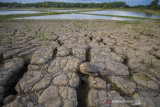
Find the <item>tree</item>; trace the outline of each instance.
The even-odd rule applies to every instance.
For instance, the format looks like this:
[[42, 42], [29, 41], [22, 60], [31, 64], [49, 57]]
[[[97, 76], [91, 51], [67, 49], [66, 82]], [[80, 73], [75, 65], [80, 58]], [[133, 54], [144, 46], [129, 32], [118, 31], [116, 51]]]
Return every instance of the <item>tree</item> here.
[[159, 0], [153, 0], [148, 7], [148, 8], [153, 9], [158, 9], [158, 4]]
[[153, 0], [150, 4], [150, 6], [157, 6], [159, 1], [160, 0]]
[[49, 2], [45, 1], [47, 2], [30, 3], [24, 3], [26, 4], [14, 2], [12, 3], [6, 3], [0, 2], [0, 7], [20, 7], [18, 8], [25, 7], [34, 7], [39, 8], [43, 7], [46, 8], [50, 7], [63, 8], [63, 7], [66, 8], [72, 8], [76, 7], [83, 8], [119, 8], [123, 7], [124, 8], [126, 7], [126, 3], [124, 2], [110, 2], [106, 3], [108, 2], [100, 3], [73, 3], [57, 2]]

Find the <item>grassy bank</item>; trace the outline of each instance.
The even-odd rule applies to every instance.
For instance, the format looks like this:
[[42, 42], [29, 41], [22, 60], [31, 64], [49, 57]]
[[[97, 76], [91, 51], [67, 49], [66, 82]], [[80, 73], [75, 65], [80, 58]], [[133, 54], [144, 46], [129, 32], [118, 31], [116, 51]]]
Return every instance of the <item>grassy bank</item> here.
[[160, 11], [158, 10], [145, 9], [140, 9], [128, 8], [124, 9], [126, 8], [122, 9], [119, 10], [131, 11], [138, 12], [150, 13], [160, 15]]

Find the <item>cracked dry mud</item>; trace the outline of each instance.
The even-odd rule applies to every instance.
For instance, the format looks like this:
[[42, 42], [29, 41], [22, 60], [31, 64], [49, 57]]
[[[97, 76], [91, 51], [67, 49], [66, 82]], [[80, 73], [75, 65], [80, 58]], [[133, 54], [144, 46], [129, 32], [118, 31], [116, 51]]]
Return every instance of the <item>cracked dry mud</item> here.
[[[128, 22], [100, 20], [94, 20], [90, 21], [84, 20], [50, 20], [46, 21], [42, 20], [25, 20], [27, 21], [19, 20], [12, 20], [10, 21], [2, 21], [0, 27], [0, 100], [1, 106], [6, 107], [82, 107], [126, 107], [133, 106], [130, 104], [119, 104], [115, 103], [109, 104], [105, 102], [108, 100], [125, 100], [123, 99], [138, 100], [142, 101], [141, 106], [148, 107], [158, 107], [160, 104], [160, 88], [159, 90], [160, 82], [160, 24], [155, 22]], [[84, 62], [89, 62], [99, 67], [99, 76], [94, 77], [80, 73], [80, 65]], [[135, 92], [131, 92], [133, 89]]]

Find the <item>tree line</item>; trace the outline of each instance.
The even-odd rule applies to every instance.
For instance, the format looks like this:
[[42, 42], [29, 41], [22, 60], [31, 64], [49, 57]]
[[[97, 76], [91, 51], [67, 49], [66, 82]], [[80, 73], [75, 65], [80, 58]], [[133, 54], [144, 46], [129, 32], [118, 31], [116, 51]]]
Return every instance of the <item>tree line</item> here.
[[16, 7], [20, 7], [18, 8], [24, 7], [28, 7], [43, 8], [49, 8], [53, 7], [58, 8], [118, 8], [122, 7], [124, 8], [128, 6], [125, 2], [113, 2], [105, 3], [107, 2], [101, 3], [74, 3], [58, 2], [44, 2], [32, 3], [28, 3], [22, 4], [24, 3], [16, 3], [18, 2], [8, 3], [0, 2], [0, 7], [11, 7], [9, 8]]
[[12, 8], [16, 7], [17, 8], [29, 7], [42, 8], [53, 8], [51, 7], [58, 8], [137, 8], [152, 9], [160, 9], [160, 5], [158, 5], [159, 0], [154, 0], [148, 5], [144, 5], [130, 6], [128, 5], [124, 2], [112, 2], [96, 3], [74, 3], [58, 2], [46, 2], [30, 3], [22, 3], [18, 2], [20, 3], [15, 2], [11, 3], [0, 2], [0, 7], [3, 8], [7, 7]]
[[160, 0], [154, 0], [148, 5], [137, 5], [132, 7], [132, 8], [136, 8], [147, 9], [159, 9], [160, 11], [160, 5], [158, 5], [159, 1]]

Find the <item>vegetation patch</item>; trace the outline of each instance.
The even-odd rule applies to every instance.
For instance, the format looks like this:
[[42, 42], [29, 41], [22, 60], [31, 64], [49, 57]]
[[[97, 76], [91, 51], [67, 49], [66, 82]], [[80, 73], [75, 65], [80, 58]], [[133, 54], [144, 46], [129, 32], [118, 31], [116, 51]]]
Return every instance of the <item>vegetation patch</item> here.
[[10, 35], [5, 35], [6, 39], [7, 39], [7, 43], [10, 44], [12, 44], [12, 38], [8, 36]]
[[150, 77], [149, 77], [141, 72], [140, 72], [135, 75], [139, 77], [137, 78], [139, 78], [146, 81], [150, 81], [151, 80]]

